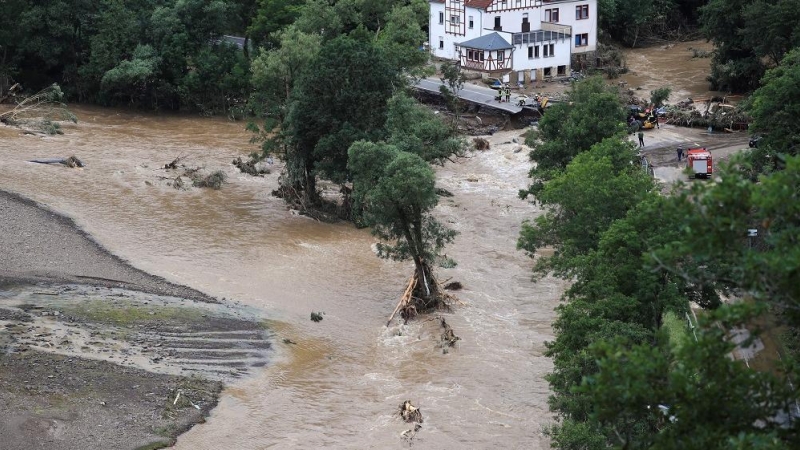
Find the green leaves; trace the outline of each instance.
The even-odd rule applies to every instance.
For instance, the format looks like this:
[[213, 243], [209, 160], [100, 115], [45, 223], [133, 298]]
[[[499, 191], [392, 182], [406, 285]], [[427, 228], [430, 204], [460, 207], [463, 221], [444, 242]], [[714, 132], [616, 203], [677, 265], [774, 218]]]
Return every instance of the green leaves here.
[[362, 210], [362, 221], [372, 228], [373, 234], [388, 242], [379, 244], [379, 256], [399, 260], [412, 258], [416, 261], [436, 262], [441, 249], [454, 238], [455, 232], [444, 227], [428, 213], [439, 203], [434, 184], [435, 176], [430, 166], [419, 155], [399, 150], [390, 144], [359, 141], [350, 146], [348, 167], [353, 173], [353, 194], [354, 208]]
[[569, 95], [569, 102], [559, 103], [549, 108], [539, 124], [538, 133], [526, 135], [525, 144], [533, 148], [529, 156], [536, 164], [530, 173], [533, 183], [529, 189], [520, 193], [523, 197], [530, 195], [537, 196], [545, 182], [555, 176], [578, 154], [588, 150], [595, 144], [606, 138], [624, 135], [624, 110], [615, 92], [611, 91], [600, 78], [591, 78], [574, 84]]
[[596, 247], [602, 233], [616, 220], [624, 217], [628, 210], [640, 202], [654, 186], [652, 180], [634, 163], [635, 151], [632, 144], [617, 138], [609, 138], [594, 146], [587, 152], [579, 154], [567, 165], [566, 170], [548, 182], [540, 192], [538, 199], [542, 204], [551, 207], [548, 212], [530, 222], [524, 222], [518, 246], [532, 254], [542, 247], [554, 246], [558, 249], [552, 257], [537, 259], [536, 271], [542, 274], [552, 271], [564, 276], [573, 272], [576, 266], [576, 259], [587, 254]]

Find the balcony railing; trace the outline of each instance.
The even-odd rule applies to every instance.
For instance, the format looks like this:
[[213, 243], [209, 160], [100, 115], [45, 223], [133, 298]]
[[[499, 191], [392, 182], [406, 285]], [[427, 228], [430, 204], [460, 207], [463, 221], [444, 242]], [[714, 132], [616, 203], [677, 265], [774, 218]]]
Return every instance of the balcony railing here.
[[521, 45], [523, 44], [556, 41], [562, 41], [571, 39], [571, 27], [566, 25], [542, 23], [542, 29], [529, 32], [517, 33], [513, 33], [511, 43], [513, 45]]

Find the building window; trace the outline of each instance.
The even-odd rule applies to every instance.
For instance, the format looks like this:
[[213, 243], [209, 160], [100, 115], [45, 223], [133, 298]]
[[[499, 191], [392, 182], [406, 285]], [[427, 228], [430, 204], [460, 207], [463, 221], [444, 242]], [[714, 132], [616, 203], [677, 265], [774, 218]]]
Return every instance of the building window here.
[[450, 23], [454, 25], [459, 23], [459, 16], [455, 15], [451, 15], [450, 19]]
[[497, 53], [497, 58], [498, 64], [503, 62], [504, 60], [504, 50], [498, 50]]
[[501, 3], [502, 8], [504, 9], [508, 7], [508, 3], [507, 0], [502, 0]]
[[544, 44], [543, 47], [543, 57], [553, 57], [554, 55], [554, 44]]
[[566, 67], [565, 65], [561, 65], [557, 67], [557, 76], [566, 76]]
[[517, 8], [521, 7], [521, 2], [522, 4], [521, 0], [516, 0], [516, 6]]
[[588, 33], [583, 33], [585, 34], [579, 34], [575, 35], [575, 46], [578, 47], [587, 46], [588, 44]]
[[534, 58], [538, 59], [540, 56], [539, 46], [537, 45], [535, 46], [529, 46], [528, 49], [528, 58], [530, 59], [534, 59]]
[[440, 35], [439, 40], [439, 49], [443, 49], [444, 47], [444, 42], [442, 37]]
[[554, 23], [559, 21], [559, 9], [557, 8], [554, 8], [550, 9], [545, 9], [545, 17], [544, 21], [547, 22], [552, 22]]
[[589, 5], [579, 5], [581, 6], [576, 6], [576, 19], [580, 20], [583, 19], [588, 19], [589, 15]]
[[474, 27], [474, 25], [473, 16], [469, 16], [469, 29], [473, 29]]
[[479, 59], [482, 63], [483, 62], [485, 58], [483, 50], [479, 52], [475, 52], [479, 54]]
[[443, 24], [444, 22], [444, 12], [439, 12], [439, 24]]
[[500, 30], [502, 29], [501, 24], [501, 18], [500, 16], [496, 16], [495, 18], [494, 16], [494, 29], [496, 30]]
[[552, 76], [552, 72], [551, 67], [547, 67], [546, 69], [545, 67], [543, 72], [544, 77], [550, 77]]
[[530, 46], [528, 48], [528, 57], [529, 59], [533, 59], [533, 48], [534, 47]]

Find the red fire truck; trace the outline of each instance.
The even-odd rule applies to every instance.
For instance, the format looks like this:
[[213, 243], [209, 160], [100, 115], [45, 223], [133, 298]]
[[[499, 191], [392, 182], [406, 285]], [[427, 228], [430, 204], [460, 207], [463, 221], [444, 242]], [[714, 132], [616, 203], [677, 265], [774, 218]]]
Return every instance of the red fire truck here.
[[712, 157], [711, 153], [704, 147], [700, 148], [689, 148], [686, 156], [687, 166], [694, 175], [694, 178], [701, 177], [710, 178], [713, 172]]

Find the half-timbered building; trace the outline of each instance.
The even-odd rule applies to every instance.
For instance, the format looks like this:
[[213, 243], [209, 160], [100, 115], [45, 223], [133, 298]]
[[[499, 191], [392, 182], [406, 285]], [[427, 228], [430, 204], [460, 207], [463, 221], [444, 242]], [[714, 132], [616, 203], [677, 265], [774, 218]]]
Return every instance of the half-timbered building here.
[[513, 82], [569, 75], [571, 68], [576, 65], [582, 65], [597, 49], [597, 0], [430, 0], [431, 12], [429, 28], [431, 52], [437, 57], [460, 61], [463, 68], [481, 72]]

